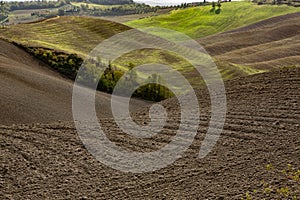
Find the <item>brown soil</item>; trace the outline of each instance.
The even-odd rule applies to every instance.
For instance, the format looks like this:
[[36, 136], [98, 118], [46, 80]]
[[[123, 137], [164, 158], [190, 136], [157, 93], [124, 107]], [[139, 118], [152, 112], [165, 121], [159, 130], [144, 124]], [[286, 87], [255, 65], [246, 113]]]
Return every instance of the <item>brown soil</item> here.
[[[300, 167], [300, 127], [300, 68], [279, 70], [237, 79], [226, 82], [226, 87], [228, 106], [227, 118], [223, 132], [212, 152], [203, 159], [198, 159], [199, 148], [207, 130], [210, 113], [209, 96], [205, 88], [196, 92], [199, 99], [201, 119], [197, 135], [192, 145], [179, 160], [165, 168], [154, 172], [141, 174], [125, 173], [110, 168], [99, 162], [88, 152], [79, 138], [72, 122], [57, 122], [58, 120], [71, 121], [71, 95], [72, 83], [64, 79], [13, 45], [0, 41], [0, 96], [0, 105], [1, 109], [0, 122], [7, 125], [0, 125], [0, 153], [1, 157], [0, 174], [0, 199], [231, 199], [241, 199], [246, 193], [262, 187], [261, 181], [265, 180], [278, 187], [288, 185], [295, 192], [295, 184], [273, 173], [269, 174], [265, 169], [267, 164], [272, 163], [276, 168], [283, 169], [289, 163], [296, 167]], [[110, 116], [109, 95], [98, 93], [98, 108], [103, 114], [99, 114], [103, 129], [112, 141], [125, 148], [143, 152], [156, 150], [170, 141], [178, 128], [179, 114], [176, 99], [170, 99], [161, 103], [168, 109], [169, 120], [161, 134], [145, 140], [128, 136], [120, 131]], [[209, 51], [220, 56], [224, 51], [222, 45], [228, 46], [232, 54], [253, 47], [254, 52], [262, 51], [259, 45], [274, 49], [273, 40], [280, 46], [283, 40], [296, 39], [294, 43], [289, 43], [290, 50], [297, 47], [299, 41], [298, 32], [288, 24], [299, 29], [299, 18], [291, 17], [285, 25], [290, 28], [280, 36], [273, 36], [267, 41], [266, 31], [275, 30], [280, 24], [254, 31], [243, 29], [236, 33], [223, 33], [224, 45], [221, 38], [214, 36], [205, 39]], [[149, 123], [147, 107], [131, 114], [138, 123], [145, 124]], [[299, 64], [297, 48], [295, 55], [282, 58]], [[133, 107], [137, 109], [149, 104], [141, 101], [133, 100]], [[289, 199], [272, 192], [266, 199]], [[25, 125], [10, 125], [13, 123], [29, 123]], [[263, 38], [261, 42], [254, 39], [259, 36]], [[299, 188], [295, 198], [300, 199]], [[233, 37], [240, 35], [240, 40]], [[250, 41], [247, 37], [253, 37]], [[264, 198], [258, 195], [258, 199]], [[252, 58], [248, 57], [250, 63]]]
[[[265, 170], [265, 166], [270, 163], [279, 168], [284, 168], [289, 162], [296, 166], [300, 166], [299, 154], [300, 150], [299, 132], [300, 110], [300, 69], [293, 69], [256, 75], [227, 82], [228, 113], [226, 123], [220, 139], [212, 152], [205, 158], [201, 160], [197, 158], [200, 145], [207, 128], [207, 120], [209, 116], [209, 108], [207, 102], [208, 97], [206, 90], [199, 90], [201, 113], [201, 122], [195, 141], [181, 159], [166, 168], [150, 173], [139, 174], [125, 173], [114, 170], [100, 163], [89, 154], [79, 139], [73, 124], [59, 123], [44, 125], [37, 124], [12, 126], [1, 126], [0, 130], [1, 146], [1, 194], [3, 198], [19, 199], [23, 198], [36, 199], [48, 198], [69, 199], [144, 199], [239, 199], [244, 196], [246, 192], [260, 187], [260, 180], [268, 180], [275, 184], [281, 181], [275, 178], [274, 174], [270, 177]], [[169, 109], [169, 113], [174, 113], [164, 131], [157, 137], [143, 141], [136, 138], [130, 138], [120, 132], [111, 119], [102, 119], [102, 124], [107, 133], [108, 137], [121, 146], [140, 151], [146, 151], [153, 150], [169, 141], [170, 137], [176, 129], [177, 114], [176, 103], [176, 99], [171, 99], [162, 103]], [[136, 119], [143, 121], [144, 110], [134, 114]], [[269, 199], [285, 199], [272, 193]]]
[[[2, 40], [0, 40], [0, 98], [0, 105], [1, 111], [0, 120], [0, 124], [11, 124], [36, 123], [45, 123], [61, 121], [72, 121], [72, 112], [71, 108], [73, 83], [70, 81], [62, 77], [47, 67], [46, 65], [35, 59], [25, 52], [17, 47]], [[106, 117], [110, 116], [110, 95], [105, 93], [97, 92], [97, 109], [101, 115]], [[132, 108], [138, 108], [148, 104], [149, 103], [139, 100], [133, 100], [135, 106]]]
[[198, 40], [211, 55], [222, 62], [227, 62], [249, 66], [259, 69], [263, 69], [268, 70], [276, 67], [289, 66], [299, 66], [300, 44], [299, 29], [300, 31], [300, 12], [272, 18], [254, 24], [231, 31], [203, 38]]

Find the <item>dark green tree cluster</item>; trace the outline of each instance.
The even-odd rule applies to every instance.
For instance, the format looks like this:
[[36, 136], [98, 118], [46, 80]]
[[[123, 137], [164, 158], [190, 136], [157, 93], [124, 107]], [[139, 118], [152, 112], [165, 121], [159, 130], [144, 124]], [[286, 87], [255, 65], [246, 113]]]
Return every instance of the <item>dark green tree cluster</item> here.
[[137, 89], [134, 95], [138, 97], [140, 97], [147, 100], [155, 101], [159, 101], [164, 100], [168, 98], [173, 97], [174, 95], [169, 89], [158, 83], [161, 83], [161, 77], [156, 74], [154, 74], [147, 79], [153, 83], [147, 84]]
[[[106, 65], [92, 59], [91, 59], [85, 62], [85, 67], [81, 70], [84, 70], [82, 74], [79, 78], [79, 82], [83, 85], [87, 87], [94, 86], [99, 78], [97, 89], [104, 92], [111, 93], [113, 92], [118, 82], [119, 89], [117, 95], [124, 96], [130, 96], [132, 93], [132, 96], [148, 100], [155, 101], [160, 101], [172, 97], [173, 93], [171, 92], [165, 87], [159, 84], [162, 82], [161, 78], [156, 74], [154, 74], [148, 78], [148, 82], [151, 82], [151, 84], [147, 84], [139, 87], [143, 81], [143, 79], [139, 76], [135, 70], [131, 70], [135, 67], [131, 62], [128, 66], [129, 71], [128, 71], [125, 76], [125, 72], [118, 69], [109, 62], [108, 67], [104, 67]], [[102, 75], [99, 79], [100, 73]], [[104, 68], [106, 69], [103, 71]]]
[[179, 5], [162, 6], [159, 6], [160, 9], [181, 9], [193, 7], [202, 6], [206, 5], [206, 0], [205, 0], [202, 2], [187, 3], [183, 3]]
[[299, 0], [286, 0], [288, 1], [282, 0], [252, 0], [253, 3], [257, 3], [259, 5], [266, 5], [264, 4], [273, 5], [283, 5], [283, 4], [296, 7], [300, 7], [300, 3]]
[[103, 74], [98, 83], [97, 89], [101, 91], [108, 92], [108, 93], [112, 93], [119, 79], [122, 77], [123, 73], [122, 71], [115, 69], [117, 68], [111, 65], [113, 64], [109, 63], [108, 67], [105, 70]]
[[216, 3], [217, 2], [212, 2], [212, 7], [210, 11], [211, 12], [215, 12], [213, 13], [220, 14], [221, 12], [221, 5], [222, 7], [221, 2], [220, 0]]
[[87, 12], [88, 15], [95, 16], [118, 16], [135, 14], [139, 14], [155, 12], [159, 9], [156, 7], [152, 7], [148, 5], [135, 3], [134, 4], [130, 4], [122, 5], [114, 7], [108, 8], [95, 8], [97, 7], [90, 8], [84, 7], [86, 8], [82, 9], [83, 11]]
[[205, 4], [205, 2], [196, 2], [192, 3], [183, 3], [179, 6], [176, 7], [180, 8], [184, 8], [193, 7], [201, 6]]
[[7, 23], [8, 17], [8, 7], [6, 2], [2, 1], [0, 1], [0, 25], [3, 26], [6, 21]]
[[73, 80], [75, 80], [78, 70], [83, 62], [83, 59], [78, 56], [75, 54], [67, 54], [60, 52], [56, 52], [52, 50], [48, 49], [38, 48], [27, 48], [27, 51], [47, 64], [52, 68], [64, 75]]
[[[87, 87], [93, 87], [98, 81], [97, 90], [98, 90], [109, 93], [112, 93], [114, 88], [116, 85], [119, 79], [122, 77], [123, 73], [121, 70], [119, 70], [110, 63], [109, 63], [107, 67], [104, 63], [102, 63], [100, 59], [96, 58], [89, 58], [87, 59], [86, 59], [82, 68], [81, 67], [81, 72], [79, 77], [78, 78], [79, 83]], [[99, 76], [102, 74], [101, 78]]]
[[42, 9], [57, 8], [65, 5], [71, 2], [69, 1], [61, 0], [55, 1], [51, 1], [41, 0], [43, 1], [37, 0], [39, 1], [13, 1], [8, 3], [9, 9], [11, 11], [19, 10], [36, 9]]
[[102, 5], [121, 5], [132, 4], [134, 3], [133, 0], [72, 0], [72, 2], [79, 2], [90, 3]]
[[[148, 78], [148, 82], [150, 82], [150, 84], [143, 85], [142, 87], [138, 87], [143, 80], [137, 73], [133, 70], [134, 66], [131, 62], [128, 66], [129, 70], [126, 74], [126, 77], [121, 80], [125, 81], [118, 84], [123, 88], [119, 88], [122, 93], [119, 95], [130, 95], [132, 89], [136, 89], [133, 94], [133, 96], [153, 101], [160, 101], [174, 96], [172, 92], [167, 88], [159, 84], [164, 82], [159, 75], [154, 74]], [[80, 69], [85, 71], [79, 78], [78, 76], [79, 83], [87, 87], [93, 86], [98, 80], [97, 90], [104, 91], [102, 92], [112, 93], [117, 84], [125, 73], [121, 70], [109, 63], [107, 68], [99, 59], [90, 59], [85, 61], [84, 68]], [[49, 49], [40, 48], [26, 47], [21, 46], [32, 55], [41, 60], [47, 64], [52, 68], [70, 79], [75, 80], [79, 70], [84, 60], [75, 54], [68, 54], [61, 52], [57, 52], [53, 50]], [[99, 79], [100, 73], [102, 75]]]

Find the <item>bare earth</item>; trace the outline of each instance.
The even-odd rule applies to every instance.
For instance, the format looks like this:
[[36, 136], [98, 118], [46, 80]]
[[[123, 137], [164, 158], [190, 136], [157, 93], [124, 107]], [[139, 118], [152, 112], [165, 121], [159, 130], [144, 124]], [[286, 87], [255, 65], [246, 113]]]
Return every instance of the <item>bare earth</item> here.
[[[0, 124], [11, 124], [36, 123], [45, 123], [61, 121], [72, 121], [72, 98], [73, 82], [62, 77], [39, 61], [33, 58], [28, 54], [15, 46], [4, 41], [0, 40], [0, 105], [1, 111], [0, 120]], [[97, 92], [96, 99], [99, 115], [108, 117], [111, 116], [110, 107], [110, 95], [105, 93]], [[133, 109], [141, 107], [150, 103], [139, 100], [133, 100], [134, 104]]]
[[[71, 104], [72, 84], [12, 45], [0, 40], [0, 105], [1, 109], [0, 124], [0, 199], [221, 199], [241, 199], [247, 192], [261, 187], [261, 181], [266, 180], [277, 186], [284, 184], [295, 190], [295, 185], [283, 178], [266, 172], [265, 167], [270, 163], [280, 169], [284, 169], [288, 163], [300, 167], [300, 68], [279, 70], [250, 76], [225, 82], [228, 104], [227, 119], [220, 138], [211, 153], [203, 159], [198, 158], [199, 149], [207, 130], [210, 114], [209, 96], [205, 88], [196, 92], [199, 99], [201, 118], [197, 135], [193, 143], [180, 159], [167, 167], [154, 172], [137, 174], [120, 172], [109, 167], [96, 160], [86, 149], [80, 139], [72, 122]], [[171, 141], [178, 127], [179, 113], [176, 99], [171, 99], [161, 102], [168, 111], [168, 121], [161, 133], [149, 139], [143, 139], [132, 137], [121, 132], [110, 116], [109, 95], [97, 93], [97, 108], [102, 126], [109, 139], [124, 148], [135, 151], [146, 152], [157, 150]], [[148, 111], [147, 102], [133, 100], [132, 107], [136, 110], [131, 116], [140, 124], [149, 124]], [[271, 192], [267, 199], [288, 199]], [[216, 47], [210, 47], [213, 52], [221, 51]], [[295, 196], [300, 200], [300, 193]], [[57, 122], [60, 120], [70, 122]]]
[[300, 66], [300, 37], [299, 33], [300, 27], [300, 12], [295, 13], [272, 18], [247, 26], [227, 32], [206, 37], [198, 40], [198, 42], [202, 44], [209, 53], [222, 63], [227, 61], [233, 63], [251, 67], [257, 69], [266, 70], [286, 66]]
[[[300, 69], [295, 69], [256, 75], [232, 81], [227, 83], [228, 114], [224, 130], [214, 150], [205, 158], [200, 161], [197, 157], [200, 146], [207, 128], [208, 110], [206, 103], [207, 98], [205, 90], [199, 92], [202, 117], [198, 133], [194, 142], [184, 156], [173, 164], [156, 172], [140, 174], [125, 173], [114, 170], [100, 163], [89, 154], [80, 140], [72, 123], [58, 123], [47, 125], [34, 124], [30, 125], [0, 126], [1, 148], [1, 197], [17, 199], [23, 198], [36, 199], [46, 198], [73, 199], [96, 199], [118, 198], [137, 199], [141, 198], [196, 199], [240, 199], [246, 191], [259, 187], [261, 180], [268, 179], [264, 169], [268, 163], [272, 163], [277, 167], [283, 168], [289, 163], [299, 167], [300, 142], [299, 137], [300, 105]], [[147, 151], [156, 149], [169, 141], [176, 130], [177, 111], [175, 106], [171, 106], [177, 100], [169, 100], [164, 102], [170, 113], [175, 113], [162, 133], [155, 137], [144, 141], [140, 139], [127, 136], [120, 132], [111, 119], [102, 119], [102, 124], [110, 139], [125, 148], [140, 151]], [[135, 114], [135, 118], [143, 121], [143, 113]], [[281, 181], [271, 177], [271, 181], [275, 183]], [[279, 199], [271, 195], [270, 199]]]

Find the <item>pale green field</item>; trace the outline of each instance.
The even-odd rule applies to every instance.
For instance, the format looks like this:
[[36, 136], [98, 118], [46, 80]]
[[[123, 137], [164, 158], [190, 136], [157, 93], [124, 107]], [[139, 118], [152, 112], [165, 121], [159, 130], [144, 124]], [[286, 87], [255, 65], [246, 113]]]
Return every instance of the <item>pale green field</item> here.
[[[113, 22], [95, 18], [81, 17], [58, 17], [34, 23], [11, 26], [4, 29], [0, 30], [0, 37], [28, 46], [41, 47], [48, 48], [69, 53], [76, 53], [84, 58], [88, 53], [102, 41], [118, 33], [129, 30], [129, 27]], [[191, 8], [173, 11], [169, 14], [164, 14], [159, 16], [155, 16], [133, 21], [125, 23], [134, 27], [142, 28], [156, 26], [176, 30], [185, 33], [193, 38], [198, 38], [243, 26], [265, 19], [284, 14], [300, 11], [300, 8], [284, 6], [272, 6], [268, 5], [260, 6], [247, 2], [222, 3], [222, 10], [220, 14], [210, 13], [211, 6]], [[149, 63], [160, 63], [169, 65], [187, 75], [191, 81], [196, 83], [200, 81], [194, 77], [193, 69], [189, 63], [178, 56], [159, 50], [143, 50], [135, 51], [121, 57], [113, 63], [113, 64], [126, 71], [130, 62], [136, 66]], [[264, 72], [263, 70], [259, 70], [246, 65], [226, 62], [221, 62], [216, 64], [218, 64], [220, 72], [224, 79], [229, 79]]]
[[226, 3], [222, 3], [221, 11], [219, 15], [214, 12], [211, 12], [212, 7], [211, 5], [185, 9], [175, 10], [168, 14], [150, 17], [144, 19], [136, 20], [125, 23], [125, 24], [135, 28], [158, 27], [170, 29], [183, 33], [184, 33], [193, 38], [199, 38], [210, 35], [226, 31], [251, 24], [272, 17], [295, 12], [300, 12], [300, 8], [283, 5], [278, 6], [276, 5], [258, 5], [248, 2], [230, 2]]

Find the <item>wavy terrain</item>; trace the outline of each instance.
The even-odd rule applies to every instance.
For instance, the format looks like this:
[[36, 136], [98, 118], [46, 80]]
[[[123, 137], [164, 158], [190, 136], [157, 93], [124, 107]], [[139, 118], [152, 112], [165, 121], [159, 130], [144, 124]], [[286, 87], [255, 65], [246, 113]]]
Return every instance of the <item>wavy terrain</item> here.
[[[300, 165], [300, 94], [299, 41], [299, 12], [270, 19], [254, 24], [198, 40], [214, 57], [220, 65], [220, 70], [226, 79], [236, 78], [225, 82], [227, 101], [227, 118], [219, 140], [207, 157], [199, 160], [198, 153], [206, 133], [211, 115], [210, 97], [206, 88], [200, 88], [195, 91], [198, 98], [201, 116], [197, 134], [192, 144], [182, 157], [167, 167], [154, 172], [135, 174], [114, 170], [98, 161], [89, 153], [81, 141], [72, 121], [72, 82], [59, 75], [43, 63], [33, 58], [21, 49], [0, 39], [0, 146], [0, 199], [156, 199], [238, 199], [245, 198], [248, 191], [258, 199], [300, 199], [299, 181], [281, 172], [266, 170], [266, 166], [273, 166], [277, 169], [285, 169], [289, 163], [298, 170]], [[159, 134], [147, 139], [137, 138], [123, 133], [111, 117], [110, 95], [97, 92], [96, 99], [96, 108], [102, 128], [109, 139], [127, 150], [145, 152], [158, 150], [170, 142], [178, 129], [180, 120], [180, 111], [176, 97], [159, 103], [166, 108], [168, 115], [167, 123]], [[94, 27], [91, 18], [84, 22], [77, 18], [56, 18], [48, 21], [38, 22], [53, 26], [55, 30], [61, 30], [68, 40], [47, 38], [47, 34], [53, 35], [50, 29], [39, 29], [46, 34], [37, 34], [37, 46], [47, 44], [40, 41], [57, 42], [55, 46], [48, 46], [62, 50], [86, 52], [94, 45], [84, 43], [84, 35], [78, 36], [74, 32], [66, 34], [62, 21], [76, 20], [77, 34], [82, 33], [83, 27], [93, 31], [99, 41], [116, 33], [107, 28]], [[149, 102], [131, 99], [132, 117], [139, 125], [149, 124]], [[21, 41], [18, 35], [29, 24], [17, 26], [0, 34], [8, 34], [17, 41]], [[265, 183], [270, 183], [269, 192], [265, 191]], [[288, 186], [288, 193], [277, 191]], [[253, 192], [262, 188], [265, 193]], [[72, 43], [73, 37], [78, 38], [78, 42]], [[186, 124], [190, 129], [196, 124]], [[33, 30], [38, 27], [36, 23], [32, 25]], [[109, 34], [105, 36], [101, 35], [102, 31]], [[84, 49], [77, 49], [83, 44]], [[184, 144], [177, 142], [179, 147]]]
[[299, 67], [300, 59], [300, 22], [300, 12], [284, 15], [257, 22], [251, 25], [242, 27], [237, 29], [219, 34], [210, 36], [197, 40], [217, 61], [218, 65], [225, 77], [229, 78], [238, 76], [239, 73], [244, 71], [244, 74], [252, 74], [284, 67]]
[[[293, 183], [279, 177], [279, 183], [276, 174], [266, 172], [265, 166], [270, 163], [277, 167], [283, 168], [289, 163], [295, 166], [299, 166], [300, 143], [299, 138], [300, 104], [300, 68], [255, 75], [226, 82], [228, 109], [226, 124], [219, 140], [211, 153], [203, 159], [197, 159], [200, 145], [207, 130], [209, 114], [209, 105], [207, 105], [207, 93], [204, 89], [197, 92], [200, 98], [201, 120], [198, 132], [194, 142], [182, 157], [171, 165], [155, 172], [138, 174], [126, 173], [114, 170], [100, 163], [89, 154], [78, 137], [73, 124], [59, 123], [44, 125], [39, 124], [7, 126], [0, 126], [1, 150], [1, 199], [38, 198], [103, 199], [111, 198], [134, 199], [146, 198], [160, 199], [164, 198], [195, 199], [240, 199], [245, 196], [246, 191], [252, 191], [260, 186], [262, 180], [269, 181], [276, 186]], [[176, 106], [176, 99], [171, 99], [161, 103], [167, 107], [169, 113], [173, 113], [164, 129], [158, 136], [146, 140], [130, 137], [119, 130], [111, 118], [102, 119], [102, 126], [108, 137], [122, 147], [142, 152], [157, 149], [171, 140], [178, 126], [178, 118]], [[148, 111], [135, 112], [134, 118], [138, 121], [148, 123], [144, 116]], [[269, 199], [287, 199], [276, 193], [270, 193]], [[292, 185], [290, 191], [300, 191], [295, 189], [296, 185]]]
[[134, 28], [140, 28], [157, 27], [170, 29], [184, 33], [194, 39], [200, 38], [214, 34], [235, 29], [246, 25], [250, 25], [259, 21], [278, 16], [291, 13], [299, 12], [300, 8], [284, 5], [265, 5], [261, 6], [251, 2], [239, 1], [241, 2], [232, 2], [222, 3], [221, 9], [219, 14], [216, 13], [217, 8], [213, 10], [211, 5], [175, 10], [171, 11], [170, 13], [157, 16], [147, 17], [143, 19], [140, 19], [127, 22], [125, 24]]
[[254, 24], [216, 35], [197, 40], [205, 47], [208, 52], [220, 60], [248, 66], [252, 66], [259, 69], [260, 68], [264, 69], [273, 68], [286, 65], [287, 66], [299, 65], [300, 53], [300, 39], [299, 35], [300, 27], [300, 12], [268, 19]]
[[[0, 40], [0, 96], [0, 105], [1, 109], [0, 124], [6, 124], [39, 123], [45, 123], [61, 121], [72, 121], [72, 98], [73, 82], [67, 79], [62, 77], [47, 66], [38, 60], [33, 58], [27, 53], [15, 46], [2, 40]], [[108, 116], [110, 115], [110, 95], [105, 93], [97, 92], [97, 109], [101, 115]], [[133, 100], [136, 108], [147, 104], [145, 101]]]
[[[232, 79], [238, 77], [259, 73], [282, 67], [299, 66], [299, 40], [299, 12], [296, 12], [298, 8], [292, 8], [285, 6], [259, 6], [252, 4], [247, 12], [252, 13], [242, 18], [250, 23], [244, 23], [236, 24], [230, 28], [240, 27], [236, 29], [198, 39], [197, 40], [215, 59], [222, 75], [225, 80]], [[84, 57], [96, 46], [102, 41], [116, 34], [131, 29], [124, 25], [100, 19], [81, 17], [60, 17], [27, 24], [21, 24], [8, 27], [0, 31], [0, 36], [14, 42], [27, 46], [48, 48], [69, 53], [76, 53]], [[145, 50], [135, 51], [119, 58], [114, 64], [120, 68], [126, 70], [129, 62], [135, 65], [157, 62], [167, 64], [171, 64], [174, 68], [179, 69], [184, 73], [189, 74], [191, 80], [194, 80], [189, 64], [180, 59], [175, 56], [162, 51], [155, 51], [147, 49]], [[250, 3], [242, 2], [238, 3], [226, 4], [221, 8], [228, 11], [217, 16], [208, 13], [200, 15], [197, 8], [179, 10], [169, 15], [161, 15], [165, 20], [174, 18], [175, 24], [177, 18], [187, 18], [188, 13], [195, 12], [201, 16], [208, 16], [212, 22], [225, 20], [223, 24], [236, 22], [223, 16], [232, 16], [230, 9], [236, 9], [240, 12], [244, 12], [242, 8]], [[251, 17], [256, 16], [257, 12], [263, 13], [259, 19], [254, 20], [250, 20]], [[274, 15], [284, 14], [292, 11], [292, 13], [271, 18], [270, 17]], [[216, 32], [224, 31], [229, 29], [223, 29]], [[246, 24], [252, 25], [239, 27]], [[200, 18], [205, 22], [208, 20]], [[262, 21], [258, 20], [269, 18]], [[251, 24], [253, 21], [258, 23]], [[205, 7], [200, 9], [209, 9]]]
[[70, 53], [75, 53], [81, 56], [85, 56], [102, 41], [116, 34], [131, 29], [124, 25], [110, 21], [97, 18], [87, 17], [79, 17], [69, 16], [67, 17], [58, 17], [25, 24], [20, 24], [6, 27], [5, 29], [0, 30], [0, 36], [6, 39], [26, 46], [37, 47], [43, 47], [65, 52]]

